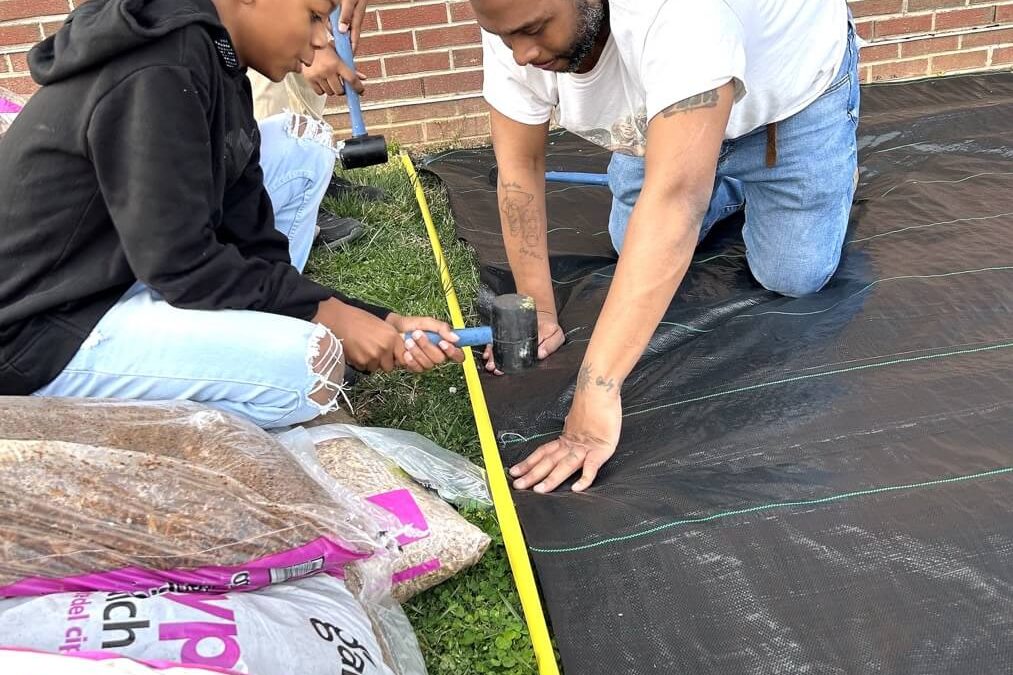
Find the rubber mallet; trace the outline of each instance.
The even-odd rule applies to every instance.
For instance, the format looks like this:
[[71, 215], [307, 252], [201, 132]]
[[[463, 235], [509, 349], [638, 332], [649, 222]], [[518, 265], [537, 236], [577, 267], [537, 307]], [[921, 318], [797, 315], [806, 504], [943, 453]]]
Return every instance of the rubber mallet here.
[[[609, 183], [607, 174], [549, 171], [545, 173], [545, 180], [548, 182], [553, 182], [580, 185], [608, 187]], [[492, 186], [496, 186], [498, 181], [498, 167], [493, 167], [489, 174], [489, 181]]]
[[[527, 296], [515, 294], [497, 296], [491, 306], [491, 325], [482, 327], [454, 329], [454, 333], [461, 339], [454, 345], [461, 348], [492, 344], [494, 357], [498, 369], [507, 374], [517, 373], [534, 365], [537, 354], [537, 315], [533, 299]], [[426, 332], [427, 339], [434, 344], [439, 344], [443, 339], [439, 334]], [[406, 340], [411, 337], [410, 333], [405, 335]]]
[[[339, 162], [344, 169], [353, 169], [388, 163], [387, 143], [384, 136], [368, 134], [364, 123], [359, 95], [345, 83], [344, 89], [353, 136], [352, 138], [336, 143], [335, 148]], [[334, 12], [330, 18], [337, 52], [341, 59], [354, 71], [355, 67], [350, 35], [338, 31], [340, 9]]]

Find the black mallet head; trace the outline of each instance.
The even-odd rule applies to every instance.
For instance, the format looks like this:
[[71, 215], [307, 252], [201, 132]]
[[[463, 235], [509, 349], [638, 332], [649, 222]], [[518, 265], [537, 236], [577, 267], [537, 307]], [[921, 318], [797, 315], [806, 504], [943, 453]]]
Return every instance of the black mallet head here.
[[499, 370], [507, 374], [515, 374], [534, 365], [537, 355], [537, 314], [533, 299], [527, 296], [516, 294], [499, 295], [492, 303], [491, 322], [494, 358]]
[[370, 135], [352, 137], [342, 142], [339, 147], [338, 156], [343, 169], [354, 169], [383, 164], [387, 163], [388, 159], [387, 145], [384, 136]]

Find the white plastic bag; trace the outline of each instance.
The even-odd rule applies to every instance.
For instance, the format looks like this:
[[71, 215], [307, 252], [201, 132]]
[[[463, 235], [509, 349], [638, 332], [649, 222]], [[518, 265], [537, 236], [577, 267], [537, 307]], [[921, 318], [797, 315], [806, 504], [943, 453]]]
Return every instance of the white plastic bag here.
[[331, 424], [307, 429], [315, 443], [336, 438], [357, 438], [374, 450], [395, 463], [421, 485], [435, 491], [444, 499], [460, 507], [473, 506], [487, 507], [492, 505], [485, 471], [465, 458], [438, 445], [420, 434], [402, 430], [341, 424]]
[[145, 662], [165, 662], [258, 675], [394, 675], [386, 665], [366, 613], [341, 580], [325, 574], [252, 592], [219, 595], [199, 594], [165, 594], [140, 598], [126, 593], [81, 592], [0, 601], [0, 640], [4, 645], [62, 654], [87, 654], [93, 651], [110, 652]]

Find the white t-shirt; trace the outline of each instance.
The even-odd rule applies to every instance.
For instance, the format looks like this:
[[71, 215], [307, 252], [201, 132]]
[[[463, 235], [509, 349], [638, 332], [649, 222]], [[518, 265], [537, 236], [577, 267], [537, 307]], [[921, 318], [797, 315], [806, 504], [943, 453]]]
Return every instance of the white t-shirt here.
[[809, 106], [830, 84], [845, 54], [848, 16], [846, 0], [609, 0], [611, 35], [599, 62], [589, 74], [554, 73], [516, 64], [509, 48], [496, 36], [483, 32], [485, 81], [484, 95], [489, 104], [507, 117], [526, 124], [540, 124], [552, 119], [555, 123], [607, 149], [633, 155], [645, 155], [648, 121], [670, 105], [734, 81], [738, 93], [724, 137], [737, 139], [762, 126], [785, 119]]

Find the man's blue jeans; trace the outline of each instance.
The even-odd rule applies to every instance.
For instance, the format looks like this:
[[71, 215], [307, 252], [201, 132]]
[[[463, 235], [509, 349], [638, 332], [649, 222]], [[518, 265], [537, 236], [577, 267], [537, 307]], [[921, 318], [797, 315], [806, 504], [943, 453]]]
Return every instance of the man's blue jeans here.
[[[248, 418], [263, 427], [287, 426], [312, 419], [337, 404], [320, 405], [308, 397], [322, 386], [321, 375], [309, 365], [316, 360], [340, 380], [343, 367], [340, 348], [333, 354], [317, 354], [322, 345], [338, 342], [324, 339], [328, 332], [324, 327], [287, 316], [240, 310], [203, 311], [171, 307], [159, 294], [138, 282], [108, 311], [62, 373], [35, 395], [162, 400], [184, 399], [201, 402]], [[291, 134], [288, 114], [269, 118], [261, 124], [261, 160], [266, 186], [274, 207], [276, 228], [288, 237], [292, 262], [300, 271], [306, 263], [313, 242], [319, 205], [332, 175], [335, 158], [333, 151], [323, 144]]]
[[[743, 235], [749, 267], [754, 277], [767, 289], [794, 298], [819, 291], [836, 272], [849, 219], [857, 178], [857, 149], [856, 132], [859, 113], [858, 50], [853, 30], [849, 28], [849, 42], [841, 67], [828, 89], [804, 110], [776, 125], [776, 164], [772, 167], [767, 166], [768, 134], [766, 127], [722, 144], [711, 203], [701, 229], [701, 240], [717, 221], [744, 209]], [[645, 166], [643, 158], [614, 154], [608, 170], [613, 199], [609, 228], [615, 250], [622, 250], [627, 224], [643, 185]]]

